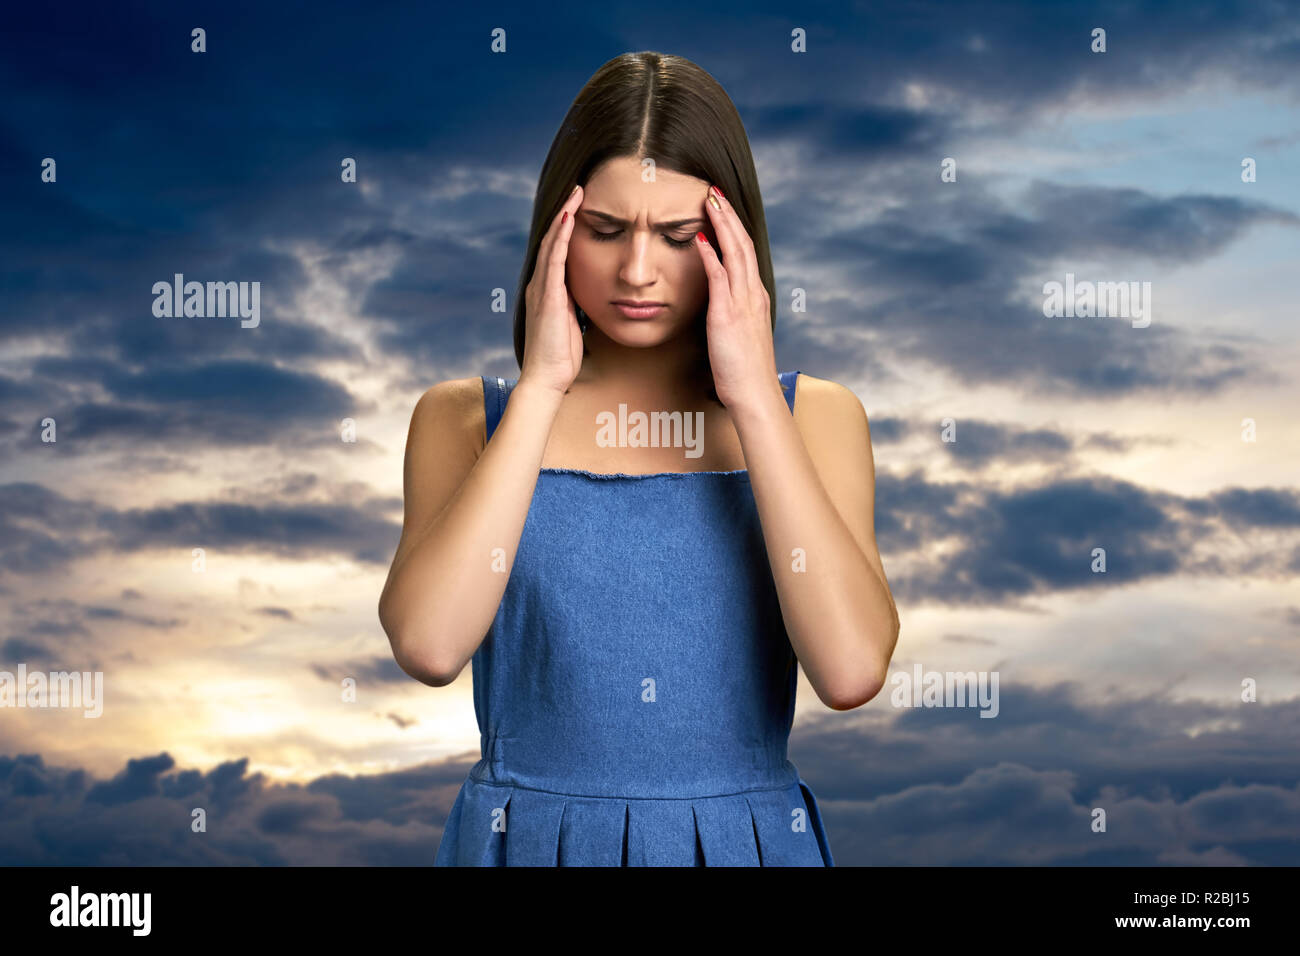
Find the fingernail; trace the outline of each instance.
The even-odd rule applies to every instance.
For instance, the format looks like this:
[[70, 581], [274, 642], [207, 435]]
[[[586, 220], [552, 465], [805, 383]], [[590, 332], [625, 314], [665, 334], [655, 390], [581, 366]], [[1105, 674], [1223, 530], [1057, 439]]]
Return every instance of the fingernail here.
[[702, 231], [697, 232], [697, 241], [707, 244], [707, 239]]
[[714, 184], [711, 188], [716, 192], [719, 197], [725, 198], [725, 196], [721, 189]]
[[567, 222], [568, 215], [568, 211], [566, 209], [563, 213], [561, 223], [563, 224]]
[[717, 199], [711, 193], [707, 197], [708, 201], [716, 210], [720, 211], [721, 207]]
[[579, 185], [575, 184], [568, 198], [570, 198], [578, 192]]

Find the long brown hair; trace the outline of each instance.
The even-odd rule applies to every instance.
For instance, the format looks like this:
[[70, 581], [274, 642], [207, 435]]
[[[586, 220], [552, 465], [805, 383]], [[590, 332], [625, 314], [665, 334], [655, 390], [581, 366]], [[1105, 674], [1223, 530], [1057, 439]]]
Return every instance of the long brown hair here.
[[[605, 63], [584, 86], [571, 105], [549, 149], [537, 186], [525, 260], [517, 289], [513, 332], [517, 364], [523, 368], [526, 325], [525, 290], [534, 270], [542, 237], [577, 183], [583, 185], [603, 162], [618, 157], [653, 158], [655, 166], [716, 184], [732, 204], [753, 243], [760, 277], [771, 300], [771, 321], [774, 332], [777, 300], [761, 196], [747, 135], [736, 108], [719, 83], [698, 65], [682, 57], [646, 51], [623, 54]], [[702, 345], [706, 338], [703, 312], [697, 326]], [[710, 396], [717, 401], [709, 369]], [[704, 368], [708, 369], [707, 348], [703, 348]]]

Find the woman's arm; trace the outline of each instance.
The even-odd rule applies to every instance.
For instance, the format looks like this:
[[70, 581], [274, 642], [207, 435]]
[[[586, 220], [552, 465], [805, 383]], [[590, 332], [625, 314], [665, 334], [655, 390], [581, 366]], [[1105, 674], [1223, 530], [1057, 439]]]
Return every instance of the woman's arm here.
[[866, 412], [852, 391], [837, 384], [800, 376], [796, 403], [803, 436], [776, 382], [765, 397], [731, 411], [746, 461], [786, 629], [796, 656], [821, 700], [834, 710], [850, 710], [872, 699], [883, 686], [900, 628], [896, 607], [885, 576], [874, 534], [874, 467]]
[[401, 537], [379, 604], [379, 617], [400, 667], [411, 676], [434, 687], [453, 682], [483, 641], [498, 611], [531, 502], [540, 466], [563, 394], [550, 387], [520, 380], [492, 437], [477, 460], [465, 426], [470, 401], [484, 404], [481, 378], [443, 382], [430, 388], [416, 404], [409, 431], [404, 464], [404, 519]]

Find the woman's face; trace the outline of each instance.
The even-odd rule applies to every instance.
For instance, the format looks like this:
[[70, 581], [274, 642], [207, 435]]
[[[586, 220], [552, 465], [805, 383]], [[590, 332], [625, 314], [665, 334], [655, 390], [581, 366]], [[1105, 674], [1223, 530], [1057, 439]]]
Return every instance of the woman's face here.
[[[602, 333], [622, 346], [655, 346], [686, 331], [703, 312], [708, 298], [707, 280], [694, 235], [702, 230], [711, 242], [717, 243], [705, 207], [709, 184], [696, 178], [656, 167], [653, 181], [643, 182], [641, 161], [634, 157], [619, 157], [602, 164], [587, 182], [570, 240], [566, 270], [568, 288], [575, 301]], [[665, 307], [649, 317], [628, 316], [615, 305], [617, 299], [665, 303]]]

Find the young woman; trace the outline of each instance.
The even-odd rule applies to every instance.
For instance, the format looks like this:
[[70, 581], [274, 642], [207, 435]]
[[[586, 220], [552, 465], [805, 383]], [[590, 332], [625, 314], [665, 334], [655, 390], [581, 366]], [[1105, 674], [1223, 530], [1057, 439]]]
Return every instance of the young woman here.
[[[432, 686], [447, 685], [471, 662], [482, 755], [455, 798], [437, 854], [436, 865], [834, 865], [817, 802], [786, 754], [800, 663], [821, 700], [836, 711], [859, 707], [881, 688], [900, 626], [873, 535], [873, 466], [867, 418], [854, 393], [834, 383], [774, 368], [775, 296], [762, 204], [748, 141], [734, 105], [710, 74], [680, 57], [636, 52], [605, 63], [573, 102], [542, 170], [514, 320], [518, 380], [481, 377], [443, 382], [430, 388], [415, 406], [406, 449], [404, 528], [378, 611], [397, 661], [408, 674]], [[645, 434], [633, 424], [658, 412], [683, 428]]]

